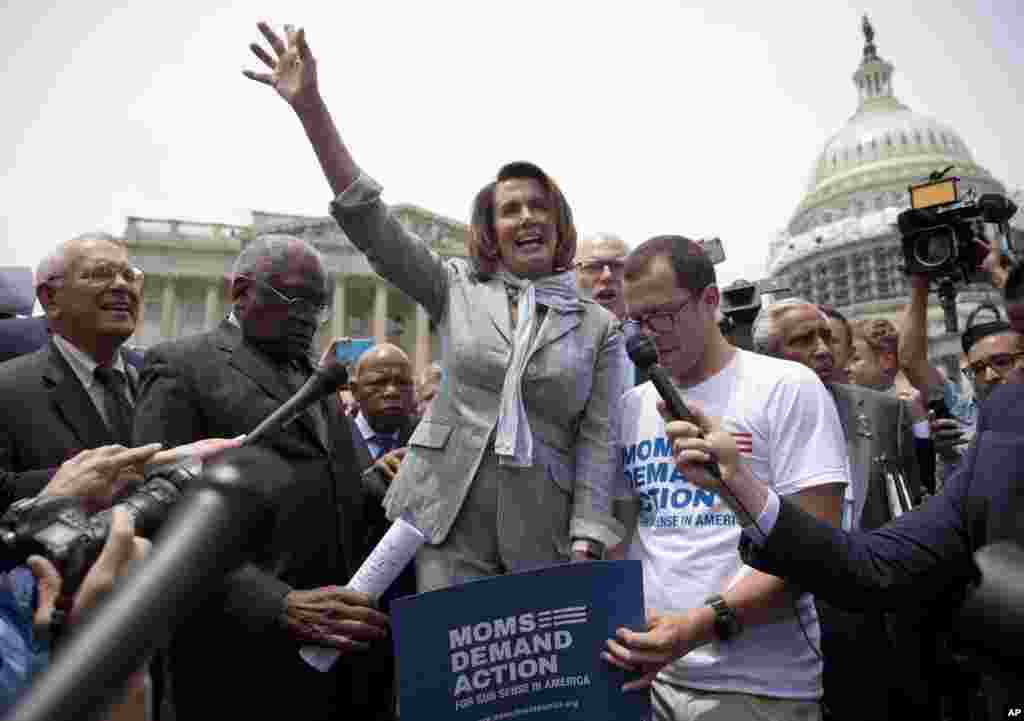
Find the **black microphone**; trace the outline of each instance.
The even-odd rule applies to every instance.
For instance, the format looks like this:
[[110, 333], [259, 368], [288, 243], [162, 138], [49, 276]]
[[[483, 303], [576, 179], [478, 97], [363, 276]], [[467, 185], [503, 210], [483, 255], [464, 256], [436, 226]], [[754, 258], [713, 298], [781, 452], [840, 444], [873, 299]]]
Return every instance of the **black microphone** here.
[[267, 542], [278, 496], [293, 480], [291, 468], [276, 453], [258, 448], [240, 448], [227, 451], [208, 466], [196, 484], [190, 487], [161, 529], [149, 554], [118, 583], [111, 595], [72, 628], [65, 644], [58, 651], [53, 664], [44, 672], [13, 711], [10, 721], [68, 721], [91, 717], [107, 705], [150, 654], [165, 644], [179, 625], [198, 607], [208, 594], [220, 587], [226, 575]]
[[243, 441], [242, 446], [253, 445], [287, 425], [313, 405], [349, 382], [347, 367], [339, 363], [329, 363], [318, 367], [296, 394], [260, 423]]
[[[658, 362], [657, 350], [653, 341], [644, 333], [634, 333], [627, 338], [626, 349], [631, 361], [640, 369], [646, 372], [659, 394], [666, 403], [671, 417], [677, 420], [687, 421], [697, 425], [697, 421], [684, 402], [672, 383], [666, 371]], [[705, 463], [705, 470], [720, 482], [721, 472], [716, 462]]]

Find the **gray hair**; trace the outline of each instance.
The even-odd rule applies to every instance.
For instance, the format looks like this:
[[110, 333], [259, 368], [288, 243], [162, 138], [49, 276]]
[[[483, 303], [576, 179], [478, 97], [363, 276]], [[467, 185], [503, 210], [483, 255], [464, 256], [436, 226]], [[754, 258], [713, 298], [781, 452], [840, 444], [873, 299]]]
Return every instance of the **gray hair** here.
[[808, 300], [797, 297], [790, 297], [763, 307], [755, 319], [752, 330], [752, 342], [754, 351], [760, 354], [771, 356], [778, 356], [780, 352], [780, 341], [777, 328], [780, 317], [797, 308], [809, 306], [818, 309], [816, 304]]
[[290, 250], [295, 244], [299, 244], [305, 252], [316, 258], [324, 273], [326, 286], [327, 274], [322, 254], [311, 244], [299, 237], [283, 234], [267, 234], [256, 237], [245, 246], [234, 262], [231, 273], [232, 280], [239, 277], [247, 277], [263, 280], [269, 276], [286, 272], [294, 257]]
[[69, 240], [60, 242], [57, 246], [40, 261], [36, 268], [34, 282], [34, 287], [38, 291], [39, 287], [62, 275], [66, 272], [68, 251], [76, 245], [81, 243], [93, 241], [104, 241], [122, 247], [127, 247], [124, 240], [108, 233], [100, 232], [92, 232], [79, 235]]
[[579, 246], [591, 246], [601, 241], [612, 242], [616, 242], [621, 244], [628, 255], [630, 249], [628, 245], [622, 237], [616, 234], [608, 232], [594, 232], [588, 233], [582, 236], [579, 241], [576, 256], [576, 260], [581, 259], [579, 250]]

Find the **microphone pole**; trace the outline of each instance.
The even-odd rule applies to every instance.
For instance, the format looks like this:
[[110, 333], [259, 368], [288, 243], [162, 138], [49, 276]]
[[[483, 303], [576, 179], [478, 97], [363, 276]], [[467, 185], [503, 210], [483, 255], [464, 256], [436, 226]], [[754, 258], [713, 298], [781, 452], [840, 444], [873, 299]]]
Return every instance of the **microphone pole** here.
[[253, 445], [287, 425], [313, 405], [348, 383], [349, 378], [347, 368], [341, 363], [332, 362], [318, 366], [303, 386], [292, 397], [260, 423], [242, 442], [243, 446]]
[[225, 577], [245, 560], [246, 552], [262, 546], [280, 489], [293, 481], [290, 467], [276, 454], [259, 448], [240, 448], [227, 451], [207, 467], [197, 485], [187, 491], [156, 538], [151, 552], [117, 584], [109, 597], [75, 627], [49, 667], [14, 709], [9, 721], [68, 721], [93, 717], [118, 694], [131, 674], [158, 648], [167, 642], [175, 630]]

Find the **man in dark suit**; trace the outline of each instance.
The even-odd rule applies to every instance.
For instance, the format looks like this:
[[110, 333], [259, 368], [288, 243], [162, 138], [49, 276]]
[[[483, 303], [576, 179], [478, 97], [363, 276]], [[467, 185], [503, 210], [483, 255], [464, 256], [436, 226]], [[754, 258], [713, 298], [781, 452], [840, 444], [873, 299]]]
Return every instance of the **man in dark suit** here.
[[[841, 376], [835, 359], [844, 349], [835, 345], [848, 342], [849, 335], [836, 339], [828, 317], [817, 306], [801, 298], [791, 298], [764, 307], [753, 325], [753, 339], [756, 351], [798, 362], [816, 372], [834, 399], [847, 443], [850, 482], [844, 502], [843, 527], [847, 529], [876, 529], [920, 501], [922, 493], [914, 435], [927, 437], [929, 423], [924, 419], [912, 429], [910, 408], [897, 397], [867, 388], [837, 382]], [[885, 617], [882, 613], [850, 613], [816, 597], [821, 627], [825, 719], [886, 719], [893, 716], [937, 713], [928, 680], [935, 673], [924, 666], [934, 653], [924, 653], [924, 639], [934, 636], [917, 628], [918, 619]], [[862, 693], [866, 677], [876, 691], [867, 696]]]
[[[715, 421], [698, 412], [699, 427], [685, 422], [668, 423], [667, 432], [679, 469], [705, 488], [729, 491], [722, 496], [735, 508], [744, 527], [740, 551], [748, 565], [784, 578], [838, 606], [853, 610], [884, 610], [918, 608], [955, 609], [977, 574], [971, 555], [983, 546], [1004, 540], [1024, 544], [1024, 384], [1009, 384], [998, 387], [981, 407], [976, 437], [957, 470], [940, 492], [913, 511], [872, 532], [847, 533], [822, 523], [776, 495], [739, 463], [734, 441]], [[990, 678], [986, 687], [990, 718], [1006, 718], [1013, 688]], [[707, 451], [714, 453], [722, 472], [722, 483], [713, 479], [697, 464], [708, 460]]]
[[[368, 597], [342, 588], [357, 566], [364, 541], [362, 488], [355, 464], [352, 435], [333, 394], [264, 441], [294, 467], [296, 482], [279, 501], [275, 531], [261, 558], [233, 573], [173, 639], [170, 652], [174, 703], [179, 718], [285, 718], [314, 721], [350, 716], [369, 719], [387, 718], [389, 693], [367, 683], [361, 658], [347, 656], [385, 638], [388, 618], [371, 607]], [[314, 369], [310, 357], [313, 336], [330, 303], [326, 274], [318, 251], [295, 237], [270, 235], [253, 240], [236, 259], [232, 283], [233, 312], [216, 330], [154, 347], [147, 353], [135, 425], [136, 441], [158, 440], [173, 446], [210, 436], [233, 437], [250, 431], [299, 389]], [[303, 644], [335, 647], [344, 655], [330, 672], [322, 673], [307, 665], [298, 654]]]
[[[366, 524], [366, 546], [368, 551], [378, 543], [391, 525], [385, 514], [382, 502], [391, 481], [396, 475], [410, 438], [419, 420], [414, 414], [414, 386], [411, 361], [398, 346], [384, 343], [370, 348], [359, 359], [355, 367], [352, 387], [358, 411], [351, 423], [357, 462], [362, 474], [366, 498], [364, 508]], [[395, 686], [395, 660], [391, 647], [381, 644], [373, 649], [367, 661], [367, 668], [380, 688]], [[388, 613], [392, 599], [416, 593], [415, 565], [410, 563], [380, 599], [380, 609]]]
[[[105, 234], [90, 234], [63, 243], [41, 263], [37, 272], [37, 297], [45, 311], [52, 334], [48, 342], [34, 352], [0, 364], [0, 510], [16, 500], [37, 494], [61, 463], [85, 449], [116, 443], [128, 445], [131, 439], [131, 417], [137, 374], [122, 356], [121, 346], [136, 328], [143, 276], [140, 270], [131, 266], [123, 242]], [[141, 479], [137, 473], [127, 473], [121, 480], [125, 483]]]

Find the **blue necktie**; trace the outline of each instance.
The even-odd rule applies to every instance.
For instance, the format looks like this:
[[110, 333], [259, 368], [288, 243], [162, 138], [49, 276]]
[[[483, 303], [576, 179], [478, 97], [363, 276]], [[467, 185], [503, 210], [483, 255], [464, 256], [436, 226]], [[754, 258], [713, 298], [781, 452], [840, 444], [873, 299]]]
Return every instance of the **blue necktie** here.
[[399, 447], [398, 440], [390, 436], [376, 435], [371, 440], [376, 445], [378, 450], [374, 460], [378, 459], [389, 452]]

